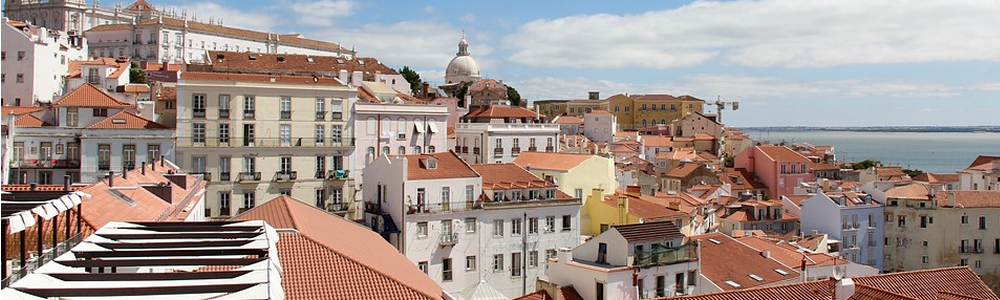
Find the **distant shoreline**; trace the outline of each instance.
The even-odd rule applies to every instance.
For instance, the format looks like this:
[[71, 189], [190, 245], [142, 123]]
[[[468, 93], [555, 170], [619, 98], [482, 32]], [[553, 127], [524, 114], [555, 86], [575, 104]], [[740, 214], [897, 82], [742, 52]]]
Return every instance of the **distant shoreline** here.
[[862, 132], [899, 132], [903, 133], [907, 132], [918, 133], [1000, 133], [1000, 126], [880, 126], [858, 127], [819, 127], [797, 126], [780, 126], [778, 127], [739, 127], [738, 129], [750, 131], [796, 132], [823, 131]]

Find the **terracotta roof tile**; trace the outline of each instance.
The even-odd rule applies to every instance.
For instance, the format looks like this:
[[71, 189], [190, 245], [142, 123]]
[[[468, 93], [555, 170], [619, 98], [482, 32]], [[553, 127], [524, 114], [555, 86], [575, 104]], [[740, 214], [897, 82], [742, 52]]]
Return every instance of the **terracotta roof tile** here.
[[130, 108], [135, 106], [121, 101], [120, 101], [100, 88], [89, 83], [85, 83], [62, 97], [56, 102], [51, 105], [56, 106], [94, 107], [116, 108]]
[[554, 152], [523, 152], [512, 162], [515, 164], [529, 170], [535, 169], [557, 171], [568, 171], [578, 166], [596, 155], [586, 154], [556, 153]]
[[[350, 73], [360, 71], [366, 74], [381, 74], [390, 75], [399, 74], [395, 70], [383, 64], [375, 58], [357, 57], [351, 59], [335, 56], [322, 56], [299, 54], [244, 53], [238, 52], [209, 51], [208, 57], [211, 61], [211, 69], [216, 72], [258, 72], [268, 74], [303, 75], [317, 73], [339, 74], [339, 70], [345, 70]], [[191, 65], [188, 70], [197, 69], [198, 65]], [[220, 55], [225, 58], [219, 60]]]
[[[90, 60], [78, 61], [70, 61], [68, 66], [69, 78], [81, 78], [82, 74], [82, 70], [81, 66], [86, 65], [100, 65], [113, 67], [117, 68], [112, 73], [108, 75], [108, 78], [119, 78], [124, 72], [130, 68], [130, 62], [127, 60], [120, 61], [114, 58], [103, 57], [101, 58], [95, 58]], [[118, 25], [124, 25], [129, 26], [126, 24], [115, 24]]]
[[127, 111], [121, 111], [113, 115], [93, 124], [86, 129], [170, 129], [170, 128], [155, 122], [146, 119]]
[[764, 189], [768, 188], [763, 183], [753, 180], [754, 176], [749, 173], [746, 169], [740, 168], [723, 168], [723, 174], [720, 174], [720, 182], [730, 184], [733, 191], [742, 190], [751, 190]]
[[688, 217], [689, 215], [676, 209], [671, 208], [672, 202], [665, 200], [659, 201], [648, 195], [642, 195], [638, 197], [620, 192], [614, 193], [616, 194], [605, 196], [603, 203], [612, 207], [618, 207], [618, 198], [622, 196], [628, 197], [628, 213], [639, 218], [647, 220], [661, 220], [683, 218]]
[[150, 4], [144, 0], [137, 0], [137, 1], [131, 4], [125, 8], [126, 10], [139, 11], [150, 11], [154, 10], [154, 7]]
[[[112, 221], [182, 221], [191, 213], [201, 198], [194, 195], [203, 191], [206, 183], [193, 175], [180, 175], [187, 177], [187, 189], [171, 182], [164, 174], [169, 171], [180, 171], [171, 162], [161, 165], [157, 162], [156, 171], [152, 171], [152, 166], [147, 165], [145, 175], [138, 169], [129, 171], [127, 179], [120, 174], [116, 174], [113, 180], [114, 188], [108, 186], [109, 182], [106, 178], [80, 190], [93, 196], [90, 200], [85, 200], [87, 208], [83, 210], [83, 219], [92, 228], [99, 228]], [[162, 184], [166, 186], [172, 201], [168, 202], [143, 186]]]
[[878, 289], [861, 285], [863, 286], [857, 286], [852, 296], [847, 299], [850, 300], [918, 300], [915, 298], [906, 296], [895, 293], [889, 291]]
[[[403, 155], [408, 160], [407, 177], [408, 180], [419, 180], [438, 179], [479, 177], [481, 176], [453, 152], [449, 150], [448, 152]], [[426, 160], [432, 157], [437, 160], [437, 166], [434, 170], [427, 167]]]
[[936, 183], [959, 182], [959, 174], [955, 173], [947, 174], [943, 174], [927, 172], [913, 177], [913, 181], [918, 181], [930, 183]]
[[892, 292], [922, 300], [936, 299], [938, 292], [947, 292], [961, 295], [995, 300], [1000, 299], [968, 266], [963, 267], [956, 267], [914, 271], [875, 275], [852, 278], [856, 285], [867, 286]]
[[763, 145], [757, 147], [758, 149], [769, 157], [774, 161], [787, 162], [800, 162], [811, 163], [811, 161], [803, 155], [785, 146]]
[[[766, 285], [798, 278], [799, 272], [792, 267], [784, 265], [776, 260], [764, 257], [756, 250], [732, 238], [720, 233], [712, 233], [698, 236], [692, 236], [691, 239], [700, 241], [702, 258], [701, 263], [702, 275], [724, 290], [728, 291]], [[727, 281], [736, 282], [740, 287], [735, 287], [726, 283]], [[786, 272], [785, 276], [774, 270], [780, 269]], [[751, 273], [759, 277], [759, 281], [750, 277]], [[718, 241], [718, 244], [710, 240]]]
[[571, 116], [557, 116], [553, 121], [553, 123], [558, 124], [565, 124], [578, 125], [583, 123], [583, 119], [581, 117]]
[[[520, 107], [496, 106], [479, 107], [471, 111], [466, 114], [462, 119], [481, 118], [530, 118], [532, 119], [536, 117], [536, 112]], [[538, 118], [545, 119], [546, 115], [538, 115]]]
[[885, 191], [885, 194], [888, 199], [904, 199], [927, 200], [930, 191], [927, 186], [917, 183], [913, 183], [905, 185], [892, 187]]
[[541, 179], [522, 168], [512, 163], [505, 164], [477, 164], [469, 166], [482, 176], [483, 185], [483, 189], [495, 190], [510, 189], [540, 188], [545, 187], [559, 187], [555, 184]]
[[833, 287], [835, 282], [831, 280], [823, 280], [821, 281], [813, 281], [784, 285], [754, 288], [723, 292], [700, 295], [664, 298], [659, 299], [679, 299], [702, 300], [746, 300], [750, 299], [801, 300], [833, 299]]
[[674, 143], [671, 137], [663, 136], [643, 136], [642, 140], [647, 147], [673, 147]]
[[16, 119], [14, 125], [17, 127], [35, 127], [54, 126], [51, 124], [34, 115], [27, 114], [22, 116], [21, 116]]
[[662, 222], [657, 222], [621, 225], [617, 225], [611, 226], [615, 229], [629, 242], [683, 238], [684, 236], [673, 222], [669, 221], [664, 221]]
[[39, 107], [17, 106], [2, 106], [2, 115], [6, 116], [10, 114], [21, 115], [35, 112], [40, 111], [46, 109], [43, 107]]
[[984, 298], [975, 297], [947, 292], [938, 292], [936, 300], [983, 300]]
[[1000, 191], [966, 191], [941, 191], [937, 192], [936, 197], [939, 205], [943, 207], [950, 207], [948, 198], [954, 195], [955, 200], [955, 206], [959, 208], [1000, 208]]
[[176, 94], [177, 90], [176, 87], [170, 87], [164, 86], [159, 88], [159, 90], [154, 93], [151, 98], [156, 101], [163, 101], [176, 100]]
[[[4, 184], [6, 185], [0, 186], [0, 190], [13, 192], [16, 191], [31, 191], [31, 188], [30, 184]], [[40, 184], [36, 186], [36, 191], [63, 191], [65, 186], [61, 185], [44, 185]], [[76, 184], [70, 185], [70, 191], [77, 191], [82, 189], [87, 186]]]
[[127, 84], [123, 87], [125, 92], [134, 93], [149, 93], [150, 89], [149, 85], [145, 84], [135, 84], [129, 83], [131, 84]]
[[442, 289], [404, 256], [373, 231], [347, 220], [287, 196], [279, 196], [233, 218], [235, 220], [264, 220], [277, 229], [296, 229], [295, 233], [283, 232], [278, 243], [280, 260], [284, 269], [282, 284], [289, 299], [442, 299]]
[[[139, 22], [136, 26], [155, 26], [162, 21], [162, 26], [177, 28], [185, 28], [190, 31], [199, 32], [205, 32], [252, 39], [260, 41], [275, 40], [280, 39], [280, 43], [295, 46], [301, 46], [325, 50], [326, 51], [340, 51], [349, 52], [349, 50], [342, 47], [338, 44], [308, 39], [303, 38], [297, 34], [288, 34], [280, 35], [267, 32], [263, 32], [226, 26], [179, 19], [167, 17], [160, 18], [152, 18]], [[86, 31], [109, 31], [130, 30], [133, 26], [129, 24], [108, 24], [94, 27]]]
[[188, 80], [236, 81], [247, 82], [281, 83], [286, 84], [314, 85], [315, 84], [337, 86], [345, 85], [337, 79], [328, 77], [297, 76], [291, 75], [246, 74], [240, 73], [208, 72], [201, 72], [189, 71], [181, 74], [181, 79]]
[[703, 166], [702, 164], [698, 163], [685, 163], [681, 165], [672, 169], [664, 176], [675, 178], [685, 178], [689, 176], [694, 172]]
[[969, 166], [967, 169], [978, 170], [987, 170], [991, 169], [991, 164], [993, 161], [1000, 160], [1000, 156], [979, 155]]

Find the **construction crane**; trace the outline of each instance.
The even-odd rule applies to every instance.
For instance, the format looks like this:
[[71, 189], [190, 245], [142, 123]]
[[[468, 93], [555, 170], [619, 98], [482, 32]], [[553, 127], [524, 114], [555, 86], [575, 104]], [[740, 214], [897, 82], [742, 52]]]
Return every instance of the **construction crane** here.
[[717, 99], [714, 103], [717, 109], [717, 120], [716, 120], [719, 124], [723, 124], [722, 116], [722, 112], [728, 104], [734, 112], [739, 109], [739, 102], [735, 101], [730, 102], [722, 101], [721, 95], [717, 95]]

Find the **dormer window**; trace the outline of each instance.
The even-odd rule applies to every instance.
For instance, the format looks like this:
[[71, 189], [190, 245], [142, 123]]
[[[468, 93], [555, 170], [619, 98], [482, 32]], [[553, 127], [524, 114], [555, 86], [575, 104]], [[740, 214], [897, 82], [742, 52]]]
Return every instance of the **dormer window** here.
[[432, 170], [437, 169], [437, 159], [434, 157], [430, 157], [425, 160], [425, 162], [426, 168]]

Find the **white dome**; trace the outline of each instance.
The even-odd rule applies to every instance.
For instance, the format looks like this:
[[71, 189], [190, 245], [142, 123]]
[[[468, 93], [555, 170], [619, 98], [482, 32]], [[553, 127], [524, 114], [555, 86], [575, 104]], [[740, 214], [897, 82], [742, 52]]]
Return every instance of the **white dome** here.
[[479, 66], [471, 56], [457, 56], [451, 60], [446, 70], [445, 80], [449, 83], [454, 83], [468, 81], [474, 82], [481, 78]]

